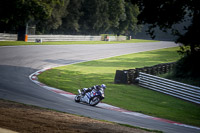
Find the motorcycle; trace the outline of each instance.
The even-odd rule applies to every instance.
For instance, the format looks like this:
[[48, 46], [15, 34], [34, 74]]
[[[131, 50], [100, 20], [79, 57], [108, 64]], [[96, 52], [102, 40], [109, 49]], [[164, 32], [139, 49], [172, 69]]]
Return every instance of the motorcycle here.
[[102, 88], [97, 91], [93, 89], [91, 92], [88, 92], [84, 95], [82, 95], [82, 93], [80, 89], [78, 89], [78, 92], [79, 94], [75, 96], [75, 102], [79, 103], [80, 102], [86, 103], [90, 105], [90, 106], [94, 106], [98, 104], [101, 100], [103, 100], [105, 96], [104, 93], [104, 89]]

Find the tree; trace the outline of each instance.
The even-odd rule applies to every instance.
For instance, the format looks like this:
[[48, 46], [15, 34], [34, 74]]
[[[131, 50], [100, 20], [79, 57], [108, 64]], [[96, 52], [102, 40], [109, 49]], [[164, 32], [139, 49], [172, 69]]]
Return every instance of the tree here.
[[186, 8], [188, 12], [188, 16], [192, 17], [192, 24], [188, 27], [187, 27], [184, 29], [188, 31], [186, 33], [182, 35], [183, 34], [178, 35], [181, 37], [176, 41], [181, 43], [184, 44], [184, 46], [189, 46], [190, 48], [190, 50], [189, 51], [185, 49], [182, 50], [186, 51], [183, 53], [187, 53], [189, 52], [190, 54], [194, 54], [198, 52], [200, 52], [200, 36], [199, 38], [200, 32], [200, 1], [198, 0], [191, 0], [184, 4], [188, 8]]
[[105, 0], [96, 0], [96, 3], [95, 4], [97, 5], [96, 9], [96, 13], [95, 18], [96, 16], [96, 21], [93, 27], [96, 31], [97, 34], [104, 33], [110, 28], [109, 17], [109, 11], [108, 2]]
[[[127, 34], [136, 31], [137, 27], [136, 22], [137, 24], [138, 7], [135, 5], [130, 3], [130, 0], [69, 0], [2, 0], [1, 3], [0, 14], [1, 12], [0, 25], [0, 32], [15, 30], [16, 31], [20, 29], [20, 26], [24, 28], [27, 23], [30, 24], [36, 25], [37, 29], [36, 28], [37, 33], [43, 33], [47, 34], [51, 33], [60, 34], [83, 34], [98, 35], [102, 33]], [[8, 12], [4, 12], [5, 9]]]
[[137, 6], [123, 0], [78, 0], [70, 0], [69, 4], [67, 7], [67, 15], [62, 20], [62, 24], [59, 28], [59, 30], [56, 30], [57, 32], [71, 34], [85, 34], [98, 35], [102, 33], [111, 32], [115, 34], [128, 34], [135, 31], [138, 29], [137, 22], [137, 16], [139, 13], [138, 7]]
[[[198, 32], [199, 34], [200, 27], [199, 29], [200, 13], [200, 1], [198, 0], [150, 0], [152, 1], [146, 0], [132, 0], [132, 3], [137, 4], [140, 8], [141, 13], [138, 17], [139, 23], [142, 24], [152, 24], [149, 28], [148, 32], [153, 38], [154, 32], [153, 28], [157, 26], [159, 26], [161, 30], [166, 31], [166, 29], [171, 29], [173, 34], [179, 36], [179, 39], [176, 41], [181, 43], [190, 46], [190, 51], [195, 51], [195, 47], [199, 47], [200, 45], [199, 37], [193, 35], [197, 35]], [[173, 29], [173, 25], [184, 21], [189, 17], [193, 18], [192, 19], [192, 23], [189, 27], [185, 27], [186, 33], [184, 34], [178, 33], [180, 32], [175, 29]]]
[[109, 17], [110, 23], [111, 25], [110, 30], [116, 34], [120, 34], [120, 30], [119, 25], [120, 27], [120, 22], [122, 22], [126, 20], [125, 5], [125, 1], [123, 0], [110, 0], [108, 1], [109, 7]]
[[81, 3], [84, 1], [82, 0], [70, 0], [69, 4], [66, 9], [67, 14], [66, 15], [62, 20], [62, 25], [59, 27], [58, 32], [64, 34], [76, 34], [81, 31], [80, 30], [79, 20], [83, 13], [81, 11]]
[[[180, 52], [185, 55], [184, 56], [178, 63], [177, 69], [175, 70], [177, 75], [183, 75], [180, 77], [200, 77], [200, 65], [198, 59], [199, 61], [200, 55], [200, 39], [199, 35], [200, 31], [200, 1], [198, 0], [132, 0], [132, 3], [137, 4], [140, 8], [141, 13], [138, 17], [139, 21], [140, 24], [144, 24], [146, 23], [151, 24], [149, 28], [148, 32], [153, 38], [154, 36], [154, 27], [159, 26], [161, 30], [166, 31], [166, 29], [171, 29], [172, 33], [173, 34], [178, 36], [179, 37], [176, 42], [182, 44], [181, 46], [181, 50]], [[191, 25], [187, 27], [185, 27], [185, 31], [187, 31], [183, 34], [181, 33], [177, 30], [173, 28], [173, 25], [184, 21], [188, 18], [192, 18]], [[188, 64], [189, 61], [189, 66]]]
[[80, 29], [81, 33], [84, 34], [98, 34], [102, 32], [106, 32], [109, 29], [110, 25], [109, 21], [108, 2], [105, 0], [87, 0], [83, 2], [82, 5], [81, 12], [82, 10], [83, 14], [80, 19], [79, 22], [81, 28]]
[[53, 10], [55, 6], [61, 5], [65, 2], [62, 0], [19, 0], [1, 0], [0, 3], [0, 17], [1, 15], [0, 22], [0, 29], [1, 33], [3, 31], [18, 30], [21, 26], [25, 26], [30, 20], [38, 22], [42, 21], [44, 22], [45, 21], [52, 16]]
[[133, 5], [129, 0], [127, 0], [125, 4], [125, 9], [126, 19], [124, 21], [120, 21], [119, 30], [120, 34], [128, 35], [128, 36], [132, 34], [133, 32], [135, 33], [139, 31], [141, 27], [140, 25], [137, 25], [138, 21], [137, 17], [139, 14], [139, 7], [137, 5]]
[[52, 12], [50, 16], [44, 21], [40, 21], [37, 26], [38, 26], [38, 31], [41, 31], [43, 33], [51, 33], [58, 29], [62, 24], [62, 19], [68, 14], [67, 10], [66, 10], [69, 3], [69, 0], [65, 0], [57, 3], [52, 4]]

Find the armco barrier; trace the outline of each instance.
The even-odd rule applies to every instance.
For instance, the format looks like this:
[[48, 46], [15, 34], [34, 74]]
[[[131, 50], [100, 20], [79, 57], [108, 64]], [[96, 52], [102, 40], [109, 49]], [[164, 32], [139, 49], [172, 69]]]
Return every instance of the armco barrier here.
[[200, 104], [200, 87], [198, 87], [182, 83], [174, 81], [167, 79], [152, 75], [141, 72], [139, 72], [139, 86], [163, 93], [176, 97], [182, 99], [198, 104]]
[[[102, 36], [98, 36], [84, 35], [27, 35], [26, 38], [28, 39], [24, 41], [32, 42], [36, 42], [38, 40], [43, 41], [41, 42], [52, 41], [100, 41], [102, 40]], [[0, 33], [0, 41], [16, 41], [18, 39], [18, 35], [16, 34], [10, 34], [4, 33]], [[109, 36], [109, 41], [119, 41], [126, 40], [126, 36]]]
[[28, 35], [28, 42], [34, 42], [37, 40], [35, 39], [40, 39], [44, 42], [49, 41], [101, 41], [101, 36], [91, 36], [87, 35], [89, 36], [83, 35]]
[[17, 39], [17, 34], [10, 34], [4, 33], [0, 33], [0, 41], [16, 41]]
[[108, 41], [121, 41], [126, 40], [126, 36], [109, 36]]

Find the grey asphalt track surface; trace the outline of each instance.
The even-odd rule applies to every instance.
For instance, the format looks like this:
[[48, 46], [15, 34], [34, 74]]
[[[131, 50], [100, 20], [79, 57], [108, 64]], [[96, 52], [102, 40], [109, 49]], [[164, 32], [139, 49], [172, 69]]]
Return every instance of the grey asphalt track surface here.
[[195, 129], [186, 127], [179, 126], [161, 121], [148, 119], [119, 112], [96, 107], [93, 107], [82, 104], [75, 103], [73, 100], [47, 90], [35, 84], [29, 79], [29, 75], [40, 69], [59, 66], [64, 65], [86, 61], [104, 58], [126, 54], [152, 50], [157, 49], [178, 46], [172, 42], [154, 42], [152, 43], [146, 43], [124, 44], [117, 44], [95, 45], [62, 45], [28, 46], [6, 46], [0, 47], [0, 99], [4, 99], [37, 106], [53, 109], [64, 112], [81, 115], [97, 119], [106, 120], [126, 124], [164, 131], [164, 132], [175, 133], [181, 132], [182, 133], [195, 133], [200, 132], [200, 130]]

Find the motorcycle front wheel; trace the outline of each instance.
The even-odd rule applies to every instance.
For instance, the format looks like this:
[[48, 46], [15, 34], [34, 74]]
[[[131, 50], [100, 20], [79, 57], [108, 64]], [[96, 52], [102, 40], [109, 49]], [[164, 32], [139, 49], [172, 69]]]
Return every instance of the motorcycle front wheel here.
[[94, 106], [98, 104], [101, 100], [99, 96], [96, 96], [92, 98], [89, 103], [91, 106]]
[[81, 96], [80, 95], [76, 95], [74, 99], [76, 103], [77, 102], [81, 102], [80, 101]]

